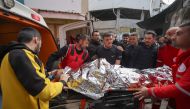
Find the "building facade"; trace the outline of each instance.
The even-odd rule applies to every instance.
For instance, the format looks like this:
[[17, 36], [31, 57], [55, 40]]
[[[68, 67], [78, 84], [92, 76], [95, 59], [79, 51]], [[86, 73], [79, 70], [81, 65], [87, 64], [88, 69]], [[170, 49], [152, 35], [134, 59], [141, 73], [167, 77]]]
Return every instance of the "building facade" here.
[[137, 22], [139, 22], [148, 19], [148, 18], [157, 14], [162, 11], [165, 7], [165, 4], [163, 4], [162, 0], [132, 0], [134, 1], [128, 0], [89, 0], [89, 4], [90, 18], [94, 20], [94, 28], [102, 32], [111, 31], [118, 33], [132, 32], [137, 31], [135, 32], [140, 32], [140, 36], [143, 36], [144, 31], [138, 25], [137, 27]]
[[91, 15], [91, 19], [94, 19], [94, 28], [102, 32], [111, 31], [117, 33], [122, 33], [134, 31], [141, 31], [138, 29], [140, 29], [136, 24], [136, 23], [149, 17], [150, 15], [149, 11], [150, 7], [150, 0], [132, 0], [134, 1], [128, 0], [89, 0], [89, 10]]
[[56, 40], [59, 41], [60, 34], [59, 30], [60, 30], [59, 28], [64, 25], [68, 25], [67, 24], [79, 21], [84, 21], [86, 18], [88, 11], [88, 0], [51, 0], [18, 0], [18, 1], [31, 8], [43, 16], [48, 26], [52, 32]]

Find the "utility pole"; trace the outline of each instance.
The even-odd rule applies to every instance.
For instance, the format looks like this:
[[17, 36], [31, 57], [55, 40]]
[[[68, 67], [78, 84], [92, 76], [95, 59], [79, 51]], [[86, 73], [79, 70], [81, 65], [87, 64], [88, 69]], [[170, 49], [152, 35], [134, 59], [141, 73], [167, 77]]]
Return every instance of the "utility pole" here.
[[117, 11], [116, 20], [116, 33], [118, 34], [120, 31], [120, 22], [119, 24], [120, 20], [120, 9], [118, 7]]
[[[144, 37], [144, 33], [145, 31], [142, 27], [141, 29], [140, 27], [139, 32], [140, 37]], [[141, 19], [139, 20], [144, 21], [145, 15], [144, 10], [144, 6], [141, 13]]]

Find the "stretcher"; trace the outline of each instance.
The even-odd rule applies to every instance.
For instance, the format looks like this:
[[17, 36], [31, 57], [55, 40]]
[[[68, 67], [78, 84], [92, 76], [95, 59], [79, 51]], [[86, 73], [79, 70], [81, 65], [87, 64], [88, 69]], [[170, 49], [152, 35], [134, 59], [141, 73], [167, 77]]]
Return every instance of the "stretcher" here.
[[131, 89], [125, 90], [121, 89], [117, 90], [111, 90], [107, 91], [101, 99], [95, 100], [94, 100], [83, 95], [74, 91], [69, 89], [70, 90], [64, 91], [63, 91], [61, 95], [60, 95], [54, 99], [50, 101], [50, 109], [141, 109], [141, 102], [136, 98], [134, 98], [133, 93], [137, 91], [136, 89]]

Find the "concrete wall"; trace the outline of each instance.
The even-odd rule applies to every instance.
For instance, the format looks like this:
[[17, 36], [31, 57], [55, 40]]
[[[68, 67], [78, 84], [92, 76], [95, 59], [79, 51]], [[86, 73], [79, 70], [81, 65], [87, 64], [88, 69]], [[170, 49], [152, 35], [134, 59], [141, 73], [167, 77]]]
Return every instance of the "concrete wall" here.
[[26, 5], [32, 8], [40, 9], [45, 10], [61, 11], [65, 12], [69, 12], [80, 13], [82, 12], [81, 8], [82, 4], [81, 6], [81, 0], [26, 0], [24, 1], [25, 5]]
[[[115, 20], [112, 20], [108, 21], [101, 21], [93, 22], [94, 26], [95, 31], [96, 30], [99, 30], [101, 32], [109, 32], [107, 31], [117, 32], [116, 29], [116, 22]], [[120, 19], [119, 23], [120, 27], [119, 33], [120, 32], [129, 32], [130, 30], [130, 28], [140, 28], [135, 24], [141, 20], [124, 19]]]
[[[116, 21], [115, 20], [111, 20], [109, 21], [102, 21], [94, 22], [94, 27], [97, 28], [115, 28], [116, 26]], [[119, 23], [120, 27], [125, 27], [136, 28], [139, 27], [135, 24], [141, 20], [137, 20], [125, 19], [120, 19]]]
[[99, 10], [111, 8], [117, 8], [122, 7], [136, 9], [140, 9], [149, 10], [150, 8], [150, 0], [89, 0], [89, 9], [90, 11], [95, 10]]
[[190, 0], [184, 0], [183, 3], [183, 9], [182, 7], [178, 10], [175, 12], [174, 13], [172, 16], [172, 17], [170, 21], [172, 21], [170, 23], [170, 27], [178, 26], [182, 24], [184, 24], [190, 22], [190, 13], [189, 15], [190, 11], [190, 6], [189, 8], [190, 4]]

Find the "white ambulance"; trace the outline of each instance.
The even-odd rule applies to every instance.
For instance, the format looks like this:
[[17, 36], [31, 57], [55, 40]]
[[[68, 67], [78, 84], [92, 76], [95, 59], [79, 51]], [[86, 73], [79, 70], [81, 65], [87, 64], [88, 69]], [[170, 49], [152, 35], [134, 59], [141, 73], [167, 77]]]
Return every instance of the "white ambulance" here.
[[43, 18], [43, 17], [31, 9], [22, 4], [17, 1], [13, 0], [0, 0], [0, 46], [5, 45], [11, 41], [12, 41], [16, 40], [18, 32], [23, 28], [26, 27], [33, 27], [40, 31], [40, 32], [42, 36], [42, 46], [41, 51], [39, 56], [44, 63], [46, 63], [47, 60], [49, 55], [53, 52], [57, 50], [57, 46], [55, 42], [54, 38]]

